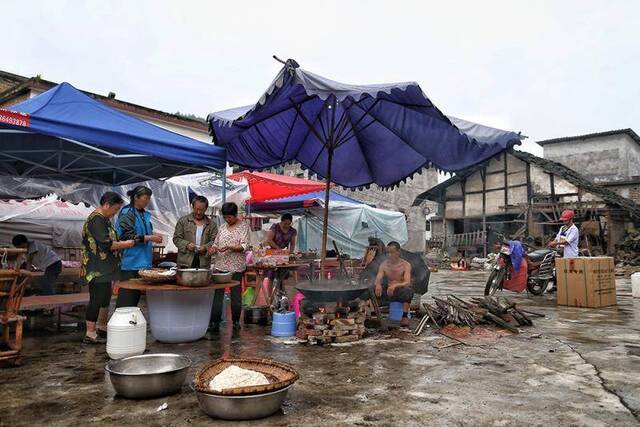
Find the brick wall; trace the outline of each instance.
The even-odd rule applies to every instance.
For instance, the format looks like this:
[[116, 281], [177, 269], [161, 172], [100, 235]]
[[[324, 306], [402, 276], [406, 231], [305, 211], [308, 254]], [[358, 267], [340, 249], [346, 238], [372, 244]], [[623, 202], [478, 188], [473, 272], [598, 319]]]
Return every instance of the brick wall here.
[[13, 87], [19, 83], [14, 79], [9, 78], [0, 76], [0, 93], [5, 91]]
[[29, 93], [27, 93], [14, 98], [13, 98], [7, 102], [3, 103], [0, 103], [0, 108], [8, 108], [11, 106], [26, 100], [29, 99]]

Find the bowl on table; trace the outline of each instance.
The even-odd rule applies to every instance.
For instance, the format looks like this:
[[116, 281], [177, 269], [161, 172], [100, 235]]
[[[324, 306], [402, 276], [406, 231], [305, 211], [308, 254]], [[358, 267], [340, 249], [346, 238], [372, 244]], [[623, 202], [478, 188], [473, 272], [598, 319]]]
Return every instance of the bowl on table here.
[[190, 359], [185, 356], [176, 354], [147, 354], [109, 361], [104, 368], [108, 372], [112, 384], [117, 394], [130, 399], [147, 399], [170, 395], [180, 391], [185, 380], [189, 369], [192, 363]]
[[155, 283], [163, 283], [172, 282], [176, 280], [176, 274], [175, 270], [169, 270], [162, 268], [153, 268], [151, 269], [142, 269], [137, 272], [140, 278], [148, 282]]
[[176, 278], [177, 285], [195, 287], [200, 287], [209, 285], [211, 281], [211, 273], [210, 269], [196, 268], [185, 268], [183, 269], [177, 269]]

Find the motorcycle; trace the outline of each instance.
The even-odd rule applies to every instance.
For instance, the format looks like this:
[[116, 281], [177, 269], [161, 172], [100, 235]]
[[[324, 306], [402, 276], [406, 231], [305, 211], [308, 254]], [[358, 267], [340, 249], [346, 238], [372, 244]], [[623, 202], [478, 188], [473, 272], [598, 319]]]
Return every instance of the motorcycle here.
[[[526, 288], [529, 293], [538, 296], [543, 294], [548, 288], [551, 283], [554, 287], [556, 280], [555, 263], [555, 258], [559, 255], [556, 250], [546, 248], [531, 251], [526, 253], [524, 258], [527, 264], [527, 279]], [[486, 283], [484, 295], [494, 295], [498, 290], [502, 290], [505, 280], [510, 279], [513, 268], [511, 261], [511, 246], [506, 242], [502, 242], [500, 248], [498, 258], [494, 267]], [[525, 252], [528, 248], [524, 244]]]

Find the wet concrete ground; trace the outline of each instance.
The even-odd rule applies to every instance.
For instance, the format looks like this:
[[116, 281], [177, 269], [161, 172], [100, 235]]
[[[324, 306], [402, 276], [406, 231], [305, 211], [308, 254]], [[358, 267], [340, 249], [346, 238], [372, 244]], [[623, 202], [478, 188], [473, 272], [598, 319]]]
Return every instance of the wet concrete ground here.
[[[187, 354], [194, 362], [190, 377], [208, 360], [228, 355], [271, 358], [294, 365], [300, 371], [300, 379], [291, 391], [281, 413], [252, 424], [259, 425], [471, 425], [494, 426], [517, 425], [638, 425], [640, 413], [640, 300], [632, 301], [628, 279], [618, 279], [618, 306], [593, 310], [557, 307], [553, 295], [538, 297], [514, 296], [519, 304], [548, 315], [519, 335], [501, 338], [497, 343], [482, 347], [456, 346], [438, 350], [432, 346], [443, 339], [429, 329], [418, 338], [403, 332], [373, 337], [351, 345], [324, 347], [289, 345], [268, 336], [266, 328], [247, 326], [237, 336], [224, 329], [219, 340], [177, 345], [157, 344], [149, 335], [148, 350], [152, 352], [172, 352]], [[26, 338], [24, 351], [25, 363], [22, 367], [0, 370], [0, 425], [136, 425], [161, 426], [231, 424], [210, 419], [199, 410], [195, 396], [186, 384], [180, 394], [154, 400], [132, 401], [116, 397], [103, 368], [107, 358], [103, 348], [82, 346], [79, 332]], [[433, 273], [429, 295], [455, 294], [461, 297], [479, 296], [483, 291], [485, 272], [446, 272]], [[168, 409], [156, 413], [157, 407], [168, 402]]]

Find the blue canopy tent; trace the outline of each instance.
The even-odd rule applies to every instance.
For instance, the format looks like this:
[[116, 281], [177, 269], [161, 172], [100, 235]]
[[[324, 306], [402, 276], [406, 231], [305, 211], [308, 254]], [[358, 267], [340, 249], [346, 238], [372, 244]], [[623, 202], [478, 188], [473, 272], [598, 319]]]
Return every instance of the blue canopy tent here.
[[13, 106], [8, 110], [0, 110], [0, 175], [9, 175], [22, 177], [71, 180], [96, 184], [121, 185], [153, 179], [160, 179], [198, 172], [218, 172], [226, 167], [225, 149], [180, 135], [114, 109], [90, 97], [67, 83], [63, 83], [33, 98]]
[[[489, 158], [508, 147], [517, 144], [519, 140], [497, 140], [491, 143], [480, 143], [462, 132], [436, 108], [416, 82], [369, 85], [353, 85], [336, 82], [301, 69], [296, 61], [289, 59], [273, 82], [255, 105], [237, 117], [238, 109], [209, 114], [208, 119], [215, 144], [226, 147], [229, 161], [250, 169], [263, 169], [294, 161], [309, 169], [327, 181], [324, 204], [328, 207], [330, 181], [347, 188], [360, 188], [375, 184], [384, 188], [392, 188], [427, 166], [450, 172], [461, 170]], [[328, 208], [325, 213], [322, 253], [325, 257]]]
[[[320, 205], [320, 201], [324, 199], [324, 192], [314, 192], [316, 193], [311, 193], [299, 195], [263, 202], [255, 203], [251, 203], [250, 208], [252, 212], [266, 212], [290, 210], [302, 210], [308, 208], [315, 207]], [[334, 191], [330, 191], [330, 202], [337, 202], [354, 204], [358, 205], [364, 203], [357, 200], [340, 194]]]

